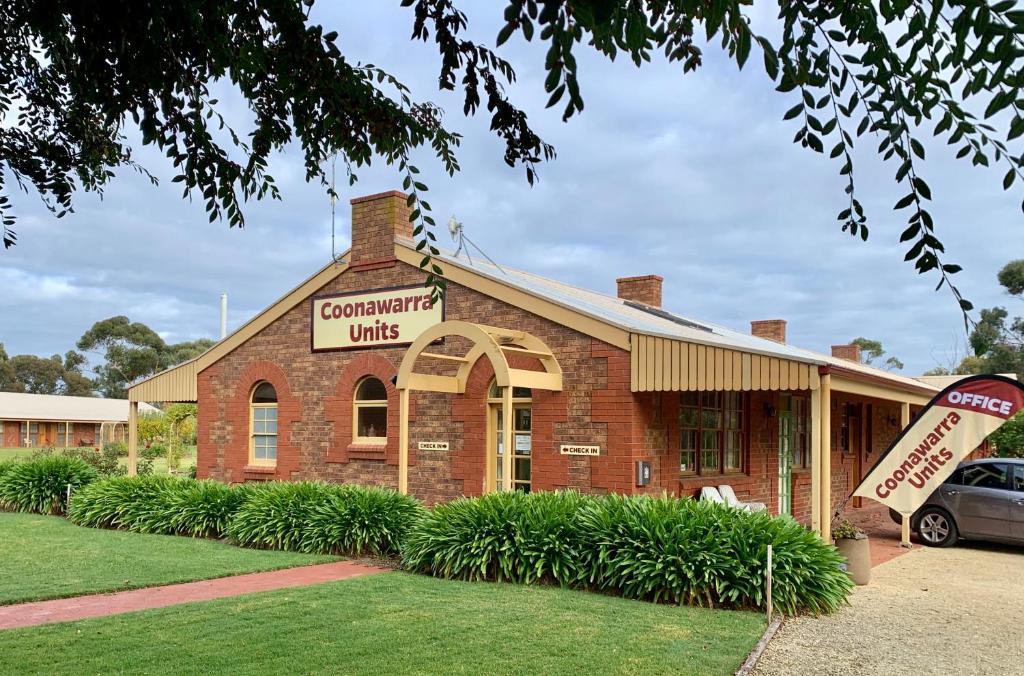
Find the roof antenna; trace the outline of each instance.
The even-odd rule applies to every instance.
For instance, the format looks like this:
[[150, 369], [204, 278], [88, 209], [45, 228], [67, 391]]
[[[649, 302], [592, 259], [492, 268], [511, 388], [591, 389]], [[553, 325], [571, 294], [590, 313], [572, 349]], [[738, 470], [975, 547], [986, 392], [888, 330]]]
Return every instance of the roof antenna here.
[[467, 244], [477, 250], [487, 261], [504, 274], [508, 274], [477, 245], [465, 235], [463, 223], [457, 221], [454, 213], [448, 221], [448, 227], [450, 235], [454, 241], [458, 242], [458, 246], [454, 255], [455, 259], [459, 257], [460, 253], [465, 252], [468, 261], [472, 265], [472, 261]]

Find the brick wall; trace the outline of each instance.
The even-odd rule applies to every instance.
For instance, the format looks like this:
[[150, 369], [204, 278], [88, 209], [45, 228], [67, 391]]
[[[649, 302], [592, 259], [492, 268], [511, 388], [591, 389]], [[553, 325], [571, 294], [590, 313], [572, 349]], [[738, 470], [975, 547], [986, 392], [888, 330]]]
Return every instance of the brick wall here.
[[[405, 347], [313, 353], [309, 349], [310, 305], [305, 300], [237, 349], [199, 374], [198, 474], [232, 482], [269, 478], [294, 479], [301, 478], [397, 486], [398, 397], [390, 381], [404, 355]], [[448, 286], [446, 317], [529, 331], [549, 345], [562, 367], [564, 392], [533, 392], [533, 478], [535, 489], [574, 488], [590, 491], [632, 491], [635, 460], [642, 458], [655, 463], [656, 492], [673, 487], [657, 473], [666, 452], [664, 422], [646, 408], [651, 402], [629, 392], [629, 353], [455, 283]], [[486, 391], [493, 374], [485, 358], [475, 365], [465, 395], [416, 392], [411, 395], [409, 491], [430, 503], [482, 492], [486, 443]], [[278, 466], [269, 469], [249, 466], [249, 394], [260, 380], [270, 381], [278, 391], [279, 409]], [[384, 448], [352, 445], [352, 399], [356, 381], [371, 374], [386, 384], [389, 403], [388, 442]], [[422, 273], [413, 267], [394, 261], [343, 273], [315, 294], [345, 292], [422, 283]], [[600, 444], [600, 457], [561, 456], [560, 444]], [[463, 355], [468, 347], [462, 339], [450, 338], [430, 351]], [[417, 371], [451, 375], [455, 367], [424, 359]], [[419, 441], [448, 441], [449, 451], [416, 451]], [[520, 368], [540, 368], [536, 361], [524, 357], [514, 365]]]

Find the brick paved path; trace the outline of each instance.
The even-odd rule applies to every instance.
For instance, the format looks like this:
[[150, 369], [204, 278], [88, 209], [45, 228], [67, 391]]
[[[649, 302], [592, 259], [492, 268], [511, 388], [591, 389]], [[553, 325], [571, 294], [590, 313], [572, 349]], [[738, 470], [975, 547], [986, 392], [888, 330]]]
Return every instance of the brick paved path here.
[[0, 630], [103, 616], [264, 591], [312, 585], [325, 582], [386, 572], [387, 570], [343, 561], [267, 572], [246, 574], [202, 581], [145, 588], [115, 593], [99, 594], [5, 606], [0, 606]]

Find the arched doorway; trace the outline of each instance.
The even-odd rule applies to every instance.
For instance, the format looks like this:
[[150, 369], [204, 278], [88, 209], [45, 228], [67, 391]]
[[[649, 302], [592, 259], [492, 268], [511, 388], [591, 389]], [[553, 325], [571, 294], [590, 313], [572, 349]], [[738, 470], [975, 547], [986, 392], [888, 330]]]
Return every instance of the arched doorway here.
[[[469, 373], [479, 358], [486, 356], [493, 367], [495, 394], [500, 393], [488, 406], [489, 420], [491, 403], [498, 404], [501, 411], [515, 411], [515, 393], [535, 389], [562, 391], [562, 372], [557, 360], [544, 342], [526, 332], [453, 320], [440, 323], [423, 332], [409, 347], [399, 368], [396, 383], [400, 398], [399, 458], [399, 492], [408, 493], [408, 424], [410, 391], [415, 390], [464, 394]], [[514, 425], [499, 425], [495, 418], [494, 441], [495, 449], [493, 453], [486, 449], [488, 470], [487, 490], [513, 490], [515, 485], [514, 452], [515, 438]], [[427, 352], [428, 346], [448, 336], [459, 336], [470, 341], [471, 346], [464, 356]], [[414, 368], [420, 359], [458, 365], [454, 375], [440, 375], [414, 372]], [[544, 370], [534, 371], [510, 367], [506, 358], [507, 353], [536, 359]], [[501, 458], [501, 473], [497, 471], [499, 435], [501, 449], [513, 449], [513, 453], [502, 453]], [[530, 454], [532, 459], [532, 436]], [[524, 452], [520, 459], [526, 460]], [[532, 409], [529, 415], [532, 423]]]

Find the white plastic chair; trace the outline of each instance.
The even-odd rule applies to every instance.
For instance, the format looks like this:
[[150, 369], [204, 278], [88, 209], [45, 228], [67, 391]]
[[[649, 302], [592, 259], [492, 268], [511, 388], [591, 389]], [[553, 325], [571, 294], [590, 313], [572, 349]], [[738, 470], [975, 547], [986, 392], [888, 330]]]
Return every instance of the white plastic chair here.
[[733, 488], [729, 485], [719, 485], [718, 490], [721, 497], [728, 506], [753, 512], [763, 511], [768, 508], [764, 503], [750, 502], [741, 502], [738, 498]]
[[706, 486], [701, 489], [700, 496], [701, 500], [719, 504], [727, 504], [716, 488], [710, 486]]

